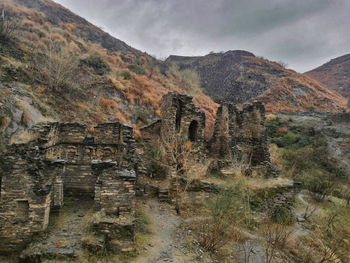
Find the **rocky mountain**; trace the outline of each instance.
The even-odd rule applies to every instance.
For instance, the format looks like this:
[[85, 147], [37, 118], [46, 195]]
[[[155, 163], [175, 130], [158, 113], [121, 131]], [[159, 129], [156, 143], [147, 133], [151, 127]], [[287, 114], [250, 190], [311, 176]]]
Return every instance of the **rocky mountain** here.
[[0, 20], [0, 121], [1, 145], [13, 138], [23, 140], [27, 137], [21, 134], [36, 123], [48, 120], [76, 122], [86, 123], [92, 127], [101, 122], [117, 120], [137, 128], [151, 122], [159, 117], [161, 96], [169, 92], [185, 93], [194, 97], [193, 102], [205, 112], [207, 121], [206, 138], [210, 137], [214, 123], [216, 111], [218, 106], [214, 101], [226, 100], [236, 103], [243, 103], [256, 98], [262, 101], [269, 112], [290, 111], [305, 111], [311, 109], [319, 111], [338, 111], [345, 107], [345, 99], [322, 86], [314, 80], [287, 69], [277, 63], [260, 58], [246, 51], [232, 51], [200, 57], [187, 57], [171, 56], [164, 62], [156, 59], [111, 36], [92, 24], [51, 0], [1, 0], [0, 10], [4, 15]]
[[304, 74], [313, 78], [323, 84], [328, 88], [332, 90], [337, 92], [343, 96], [349, 99], [350, 97], [350, 54], [338, 57]]
[[325, 87], [312, 79], [296, 72], [285, 68], [278, 63], [269, 61], [265, 59], [257, 57], [253, 54], [245, 51], [230, 51], [223, 53], [212, 53], [205, 56], [193, 57], [171, 56], [166, 60], [166, 64], [177, 64], [180, 70], [190, 69], [199, 73], [202, 89], [217, 102], [224, 101], [232, 102], [237, 104], [256, 99], [263, 101], [268, 111], [272, 112], [289, 111], [305, 111], [309, 110], [324, 111], [339, 111], [345, 107], [345, 99], [339, 95], [326, 89]]
[[195, 104], [205, 111], [208, 122], [208, 135], [214, 122], [217, 105], [200, 90], [198, 81], [187, 79], [183, 73], [173, 68], [164, 67], [163, 63], [115, 38], [55, 2], [48, 0], [3, 0], [0, 4], [0, 12], [5, 15], [0, 20], [0, 126], [1, 138], [11, 138], [38, 122], [49, 120], [82, 122], [92, 126], [98, 123], [117, 120], [135, 127], [145, 125], [159, 116], [160, 109], [159, 102], [162, 96], [169, 92], [185, 93], [193, 96]]

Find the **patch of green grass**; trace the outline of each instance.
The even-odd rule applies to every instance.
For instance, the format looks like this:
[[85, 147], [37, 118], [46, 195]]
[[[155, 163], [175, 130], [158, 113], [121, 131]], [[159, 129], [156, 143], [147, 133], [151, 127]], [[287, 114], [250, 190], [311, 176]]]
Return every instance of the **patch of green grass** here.
[[142, 206], [136, 206], [135, 210], [136, 226], [136, 231], [140, 233], [146, 234], [150, 234], [151, 233], [150, 226], [150, 221], [143, 209]]
[[141, 75], [145, 74], [145, 71], [142, 66], [136, 65], [135, 64], [133, 65], [128, 66], [128, 69], [135, 73], [139, 75]]
[[96, 74], [101, 75], [103, 75], [109, 72], [110, 71], [110, 67], [108, 65], [103, 59], [102, 57], [96, 54], [91, 54], [84, 62], [89, 66], [93, 68]]
[[129, 71], [125, 70], [123, 70], [119, 72], [119, 76], [125, 80], [129, 80], [131, 79], [131, 75]]

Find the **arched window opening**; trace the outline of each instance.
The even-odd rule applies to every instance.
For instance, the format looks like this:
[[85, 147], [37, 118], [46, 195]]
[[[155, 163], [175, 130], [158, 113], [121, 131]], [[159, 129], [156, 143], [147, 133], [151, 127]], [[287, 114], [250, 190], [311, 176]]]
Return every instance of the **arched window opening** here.
[[198, 127], [198, 122], [195, 120], [193, 120], [190, 124], [189, 128], [189, 132], [188, 136], [190, 141], [196, 141], [197, 137]]

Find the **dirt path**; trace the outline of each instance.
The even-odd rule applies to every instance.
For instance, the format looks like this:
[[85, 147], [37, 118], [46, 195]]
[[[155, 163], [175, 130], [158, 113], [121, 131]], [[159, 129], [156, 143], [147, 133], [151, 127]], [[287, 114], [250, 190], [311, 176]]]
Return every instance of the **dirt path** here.
[[178, 216], [172, 207], [165, 203], [159, 203], [157, 200], [153, 199], [147, 202], [146, 211], [145, 211], [151, 222], [153, 235], [152, 236], [146, 247], [147, 251], [145, 251], [144, 255], [140, 255], [133, 263], [144, 263], [167, 262], [185, 263], [196, 262], [200, 262], [195, 260], [195, 256], [190, 254], [185, 247], [186, 240], [185, 239], [179, 228], [182, 221], [182, 218]]
[[[306, 235], [310, 233], [303, 225], [303, 223], [306, 219], [304, 217], [305, 210], [308, 206], [309, 211], [311, 211], [316, 208], [305, 199], [305, 193], [301, 192], [297, 194], [296, 198], [305, 206], [297, 209], [295, 209], [295, 214], [297, 218], [297, 222], [295, 223], [295, 227], [294, 231], [292, 235], [294, 237], [296, 237], [300, 235]], [[314, 213], [317, 213], [317, 210], [315, 210]]]
[[62, 257], [67, 258], [79, 258], [82, 252], [81, 242], [84, 232], [84, 219], [89, 216], [92, 211], [93, 204], [93, 200], [80, 200], [78, 201], [70, 200], [68, 204], [60, 210], [59, 214], [50, 214], [50, 223], [46, 232], [38, 238], [35, 242], [31, 243], [27, 249], [23, 251], [21, 257], [28, 258], [58, 258]]

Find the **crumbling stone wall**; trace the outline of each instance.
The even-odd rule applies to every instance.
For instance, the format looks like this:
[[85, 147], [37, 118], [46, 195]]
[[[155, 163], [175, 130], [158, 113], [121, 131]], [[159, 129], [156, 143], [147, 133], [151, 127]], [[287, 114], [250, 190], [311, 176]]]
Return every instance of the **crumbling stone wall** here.
[[267, 165], [270, 161], [265, 131], [265, 109], [261, 102], [254, 102], [254, 103], [246, 106], [241, 111], [231, 104], [225, 104], [220, 106], [217, 111], [217, 115], [212, 138], [209, 144], [210, 154], [217, 159], [223, 161], [223, 163], [230, 163], [234, 161], [242, 162], [250, 166], [255, 167], [261, 165]]
[[135, 188], [136, 175], [134, 170], [130, 170], [126, 169], [123, 170], [118, 167], [116, 162], [106, 161], [104, 162], [93, 162], [93, 169], [95, 176], [96, 174], [97, 179], [94, 186], [95, 188], [95, 207], [99, 210], [103, 211], [107, 214], [122, 215], [127, 215], [131, 213], [131, 210], [134, 204]]
[[[137, 178], [139, 191], [156, 193], [164, 199], [168, 199], [172, 181], [170, 176], [178, 171], [179, 163], [170, 156], [175, 144], [182, 146], [189, 141], [195, 146], [188, 158], [202, 161], [212, 159], [226, 165], [232, 164], [233, 160], [241, 159], [253, 167], [269, 165], [269, 154], [267, 148], [264, 123], [265, 115], [263, 104], [257, 102], [247, 106], [241, 112], [231, 104], [224, 104], [218, 109], [213, 138], [208, 142], [204, 140], [205, 113], [195, 106], [190, 96], [173, 93], [169, 93], [163, 96], [161, 103], [161, 119], [140, 129], [144, 143], [135, 144], [132, 128], [117, 122], [100, 124], [95, 127], [93, 133], [89, 133], [86, 125], [75, 123], [50, 123], [33, 128], [34, 140], [26, 144], [12, 145], [3, 160], [0, 203], [0, 253], [15, 251], [28, 241], [33, 233], [42, 231], [48, 226], [50, 209], [59, 209], [64, 203], [64, 196], [68, 194], [86, 198], [94, 198], [96, 210], [100, 210], [106, 214], [114, 215], [121, 219], [103, 222], [96, 222], [96, 229], [106, 234], [106, 239], [112, 250], [118, 249], [131, 250], [133, 242], [133, 208]], [[163, 147], [168, 169], [164, 170], [164, 174], [155, 185], [150, 172], [151, 164], [147, 145]], [[137, 167], [137, 177], [135, 171]]]
[[[257, 169], [263, 168], [263, 172], [269, 171], [270, 165], [270, 161], [265, 132], [265, 110], [263, 105], [258, 102], [248, 105], [241, 111], [231, 104], [223, 104], [218, 109], [213, 136], [209, 142], [204, 139], [205, 119], [205, 113], [195, 106], [190, 96], [174, 93], [169, 93], [163, 96], [161, 103], [161, 119], [156, 121], [151, 124], [140, 128], [143, 141], [137, 145], [137, 150], [138, 192], [145, 194], [150, 194], [167, 195], [171, 186], [164, 183], [165, 180], [174, 177], [178, 170], [179, 166], [175, 157], [174, 151], [183, 151], [182, 147], [189, 141], [193, 142], [191, 153], [185, 158], [191, 158], [194, 162], [198, 161], [202, 163], [209, 160], [213, 164], [210, 168], [220, 169], [224, 167], [232, 166], [234, 162], [242, 162], [245, 166], [245, 172], [251, 172], [252, 168]], [[155, 147], [161, 149], [167, 169], [163, 171], [165, 176], [161, 178], [154, 178], [152, 171], [152, 151], [149, 150]], [[180, 148], [175, 146], [180, 144]]]
[[182, 139], [200, 143], [204, 141], [205, 116], [204, 112], [197, 107], [193, 104], [191, 96], [173, 93], [169, 93], [164, 95], [161, 102], [161, 118], [162, 122], [161, 127], [161, 136], [166, 143], [171, 143], [175, 140], [177, 136]]
[[[174, 176], [178, 167], [176, 161], [175, 151], [181, 151], [181, 147], [188, 141], [191, 141], [198, 151], [187, 158], [198, 158], [198, 155], [205, 155], [206, 148], [204, 138], [205, 120], [205, 116], [204, 112], [194, 105], [191, 96], [174, 93], [168, 93], [162, 97], [161, 104], [161, 115], [160, 119], [151, 124], [139, 129], [142, 135], [143, 143], [138, 145], [137, 149], [138, 155], [138, 184], [139, 192], [146, 194], [152, 194], [157, 193], [161, 200], [168, 199], [168, 193], [171, 187], [170, 183], [164, 181]], [[159, 165], [161, 175], [156, 175], [152, 172], [154, 169], [154, 163], [152, 160], [154, 152], [159, 150], [162, 154], [162, 156], [164, 165]]]
[[[2, 176], [0, 204], [0, 253], [11, 252], [22, 247], [30, 238], [33, 233], [39, 232], [45, 230], [48, 224], [51, 205], [61, 206], [62, 202], [62, 196], [60, 196], [57, 181], [55, 180], [59, 175], [63, 165], [61, 162], [49, 161], [40, 157], [42, 149], [35, 144], [32, 143], [28, 145], [14, 145], [9, 148], [7, 156], [5, 158], [5, 167], [2, 169], [6, 172]], [[54, 198], [55, 202], [51, 203]]]
[[129, 217], [129, 221], [134, 220], [131, 212], [134, 201], [136, 175], [134, 169], [135, 165], [134, 152], [134, 140], [132, 128], [117, 122], [100, 124], [94, 128], [94, 134], [89, 134], [86, 126], [78, 123], [51, 123], [33, 128], [32, 132], [34, 139], [27, 144], [15, 144], [9, 147], [7, 153], [2, 162], [2, 169], [4, 173], [1, 178], [0, 215], [1, 220], [0, 237], [0, 253], [11, 252], [21, 248], [29, 240], [33, 233], [45, 230], [48, 224], [51, 209], [58, 209], [64, 204], [64, 195], [69, 193], [78, 196], [94, 198], [96, 208], [108, 213], [118, 216]]

